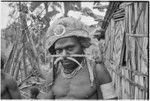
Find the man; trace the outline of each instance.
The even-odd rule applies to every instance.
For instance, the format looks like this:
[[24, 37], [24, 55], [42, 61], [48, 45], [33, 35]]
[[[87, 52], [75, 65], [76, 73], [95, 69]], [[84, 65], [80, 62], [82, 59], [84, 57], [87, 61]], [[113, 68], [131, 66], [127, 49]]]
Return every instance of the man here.
[[49, 89], [49, 93], [48, 94], [45, 98], [54, 99], [113, 99], [117, 98], [116, 96], [111, 82], [112, 82], [110, 75], [106, 68], [104, 67], [103, 63], [96, 63], [87, 58], [85, 54], [85, 49], [89, 47], [91, 45], [89, 36], [88, 27], [76, 19], [68, 17], [66, 18], [62, 18], [52, 24], [52, 26], [48, 29], [47, 34], [49, 35], [47, 39], [47, 43], [46, 47], [49, 48], [49, 52], [55, 57], [54, 61], [54, 65], [47, 78], [47, 84]]
[[5, 60], [3, 56], [1, 58], [1, 99], [21, 99], [21, 95], [19, 90], [17, 84], [16, 80], [8, 74], [3, 71]]

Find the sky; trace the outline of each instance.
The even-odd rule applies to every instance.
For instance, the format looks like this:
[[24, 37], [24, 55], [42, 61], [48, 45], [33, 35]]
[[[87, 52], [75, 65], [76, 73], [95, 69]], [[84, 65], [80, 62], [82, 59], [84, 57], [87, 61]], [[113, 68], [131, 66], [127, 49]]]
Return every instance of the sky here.
[[[1, 2], [1, 28], [6, 28], [7, 24], [9, 23], [9, 19], [8, 15], [10, 10], [6, 3], [5, 2]], [[82, 22], [88, 25], [96, 24], [98, 22], [94, 21], [95, 20], [91, 17], [89, 17], [81, 15], [81, 12], [74, 11], [70, 11], [69, 10], [68, 15], [73, 17], [76, 18], [80, 18]], [[92, 10], [95, 14], [104, 16], [105, 15], [105, 11], [104, 13], [100, 12], [96, 9], [93, 9], [92, 6], [93, 2], [82, 2], [81, 5], [83, 7], [87, 7], [91, 9], [92, 9]], [[108, 2], [103, 2], [103, 4], [108, 4]], [[55, 18], [57, 18], [63, 14], [58, 14], [58, 17]]]
[[1, 3], [1, 28], [5, 28], [8, 22], [8, 18], [9, 10], [8, 6], [4, 3]]

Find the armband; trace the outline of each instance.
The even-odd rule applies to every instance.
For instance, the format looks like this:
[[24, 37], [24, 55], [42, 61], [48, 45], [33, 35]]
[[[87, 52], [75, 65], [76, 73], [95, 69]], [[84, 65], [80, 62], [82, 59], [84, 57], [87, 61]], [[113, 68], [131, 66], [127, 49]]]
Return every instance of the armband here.
[[104, 99], [109, 99], [117, 97], [112, 83], [111, 81], [110, 83], [108, 83], [100, 85], [101, 91]]

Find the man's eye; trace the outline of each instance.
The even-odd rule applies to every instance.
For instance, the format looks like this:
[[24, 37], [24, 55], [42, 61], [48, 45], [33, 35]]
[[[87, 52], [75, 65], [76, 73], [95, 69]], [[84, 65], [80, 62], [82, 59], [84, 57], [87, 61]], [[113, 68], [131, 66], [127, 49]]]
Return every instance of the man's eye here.
[[67, 50], [72, 51], [73, 49], [73, 47], [68, 47]]

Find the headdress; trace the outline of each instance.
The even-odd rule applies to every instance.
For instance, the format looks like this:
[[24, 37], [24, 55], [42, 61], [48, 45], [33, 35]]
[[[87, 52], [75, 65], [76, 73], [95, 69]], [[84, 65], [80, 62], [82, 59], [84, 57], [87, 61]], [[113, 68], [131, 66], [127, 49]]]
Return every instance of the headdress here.
[[88, 48], [90, 45], [90, 39], [89, 35], [88, 26], [84, 24], [80, 21], [74, 18], [70, 17], [64, 17], [66, 18], [61, 18], [54, 22], [49, 28], [46, 34], [47, 34], [46, 41], [46, 48], [50, 50], [48, 51], [52, 54], [54, 54], [55, 51], [54, 46], [55, 42], [59, 39], [66, 37], [75, 36], [78, 38], [82, 39], [83, 42], [83, 40], [87, 41], [85, 45], [85, 48]]

